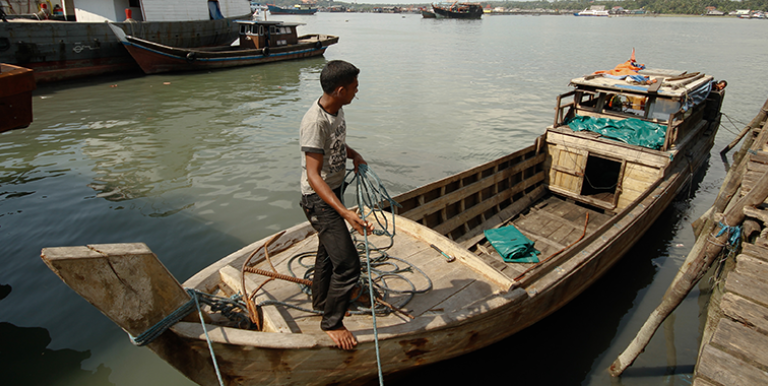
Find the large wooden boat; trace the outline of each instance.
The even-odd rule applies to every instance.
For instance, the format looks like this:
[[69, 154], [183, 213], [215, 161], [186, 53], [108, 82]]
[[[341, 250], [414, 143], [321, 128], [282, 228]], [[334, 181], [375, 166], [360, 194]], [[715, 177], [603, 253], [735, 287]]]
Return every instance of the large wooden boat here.
[[[643, 86], [593, 75], [571, 80], [575, 89], [558, 97], [554, 124], [529, 147], [394, 197], [402, 207], [394, 208], [397, 231], [385, 256], [376, 254], [376, 264], [387, 264], [403, 278], [384, 273], [376, 282], [390, 305], [403, 311], [377, 314], [376, 323], [382, 373], [388, 374], [462, 355], [500, 340], [526, 328], [569, 302], [605, 273], [639, 239], [708, 158], [719, 124], [723, 91], [710, 91], [712, 76], [671, 71], [645, 71], [655, 83]], [[255, 295], [261, 325], [259, 330], [243, 329], [205, 307], [207, 322], [179, 321], [148, 346], [191, 380], [203, 385], [217, 384], [206, 339], [206, 333], [226, 385], [289, 385], [358, 384], [377, 377], [376, 338], [371, 315], [352, 313], [344, 322], [361, 343], [351, 352], [334, 348], [331, 339], [319, 329], [320, 316], [301, 310], [311, 308], [309, 297], [298, 284], [249, 273], [275, 270], [282, 275], [304, 277], [317, 244], [311, 225], [303, 223], [244, 248], [208, 266], [182, 285], [207, 294], [228, 296], [260, 289]], [[140, 335], [190, 298], [144, 244], [116, 244], [44, 249], [43, 259], [64, 281], [134, 337]], [[665, 129], [658, 150], [621, 142], [590, 131], [574, 131], [567, 125], [581, 117], [610, 118], [614, 124], [632, 118]], [[487, 239], [485, 230], [508, 230], [511, 225], [533, 242], [540, 262], [518, 263], [505, 261]], [[383, 236], [369, 236], [372, 244], [383, 248], [391, 242]]]
[[338, 42], [338, 37], [318, 34], [297, 36], [297, 27], [303, 23], [286, 23], [279, 21], [243, 21], [239, 20], [235, 22], [240, 25], [239, 46], [225, 45], [221, 46], [190, 48], [172, 47], [127, 35], [119, 27], [111, 26], [115, 34], [145, 73], [150, 74], [172, 71], [184, 71], [241, 66], [318, 56], [323, 55], [327, 47]]
[[435, 3], [431, 5], [437, 18], [475, 19], [480, 19], [483, 14], [483, 9], [481, 4], [477, 3], [464, 3], [455, 2], [451, 3]]
[[[146, 0], [139, 2], [130, 2], [134, 7], [123, 8], [111, 2], [74, 0], [62, 2], [66, 15], [40, 20], [37, 15], [8, 15], [8, 23], [0, 22], [0, 62], [33, 69], [36, 83], [59, 81], [104, 74], [134, 71], [138, 70], [136, 64], [110, 29], [107, 22], [117, 24], [132, 36], [175, 47], [194, 47], [230, 44], [238, 38], [238, 26], [233, 20], [250, 18], [248, 3], [241, 0], [221, 0], [217, 3], [200, 0], [185, 2], [181, 10], [163, 0]], [[224, 18], [212, 20], [209, 14], [209, 4], [220, 4]]]

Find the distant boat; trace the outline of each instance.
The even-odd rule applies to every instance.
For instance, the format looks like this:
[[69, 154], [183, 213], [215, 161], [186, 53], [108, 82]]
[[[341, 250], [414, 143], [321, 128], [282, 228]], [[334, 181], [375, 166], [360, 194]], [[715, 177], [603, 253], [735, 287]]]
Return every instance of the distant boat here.
[[146, 74], [174, 71], [187, 71], [250, 65], [323, 55], [327, 47], [338, 42], [338, 37], [329, 35], [308, 35], [298, 36], [296, 27], [304, 23], [286, 23], [279, 21], [251, 21], [237, 20], [240, 27], [240, 46], [227, 45], [210, 47], [188, 48], [171, 47], [128, 35], [120, 27], [110, 24], [114, 33]]
[[447, 18], [470, 19], [480, 19], [484, 13], [482, 6], [478, 3], [461, 3], [456, 2], [452, 3], [435, 3], [431, 5], [437, 18]]
[[594, 6], [589, 9], [584, 9], [586, 10], [576, 13], [574, 13], [574, 16], [600, 16], [605, 17], [610, 16], [609, 12], [603, 8], [605, 7], [603, 6]]
[[234, 20], [250, 17], [248, 3], [241, 0], [218, 0], [225, 18], [211, 20], [209, 2], [202, 0], [186, 1], [182, 13], [176, 8], [165, 6], [165, 0], [142, 0], [138, 6], [124, 9], [116, 6], [101, 7], [102, 1], [77, 1], [77, 7], [64, 5], [64, 15], [16, 14], [7, 15], [8, 22], [0, 22], [0, 62], [32, 69], [36, 83], [40, 83], [136, 70], [136, 64], [108, 27], [108, 23], [116, 23], [135, 37], [154, 40], [158, 43], [180, 47], [211, 46], [232, 43], [238, 37], [238, 27]]
[[315, 7], [314, 9], [311, 5], [302, 4], [298, 4], [290, 8], [284, 8], [274, 5], [267, 5], [270, 13], [274, 15], [284, 15], [288, 14], [293, 15], [313, 15], [319, 10]]

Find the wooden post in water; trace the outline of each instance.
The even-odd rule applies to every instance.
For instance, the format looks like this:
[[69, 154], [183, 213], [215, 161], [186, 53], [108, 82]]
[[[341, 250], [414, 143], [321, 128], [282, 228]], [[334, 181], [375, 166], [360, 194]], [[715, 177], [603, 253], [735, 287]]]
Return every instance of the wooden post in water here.
[[[128, 244], [110, 244], [73, 247], [45, 248], [40, 255], [47, 266], [71, 288], [132, 336], [138, 336], [188, 301], [190, 297], [178, 282], [144, 243]], [[192, 380], [203, 385], [214, 385], [218, 382], [210, 357], [200, 355], [174, 333], [167, 331], [146, 346], [159, 356]]]

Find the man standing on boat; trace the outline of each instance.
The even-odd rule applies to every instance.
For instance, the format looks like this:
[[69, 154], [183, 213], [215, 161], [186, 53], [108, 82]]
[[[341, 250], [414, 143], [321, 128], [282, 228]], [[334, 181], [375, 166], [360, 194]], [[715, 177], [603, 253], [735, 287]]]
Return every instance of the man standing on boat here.
[[367, 164], [362, 156], [345, 143], [346, 127], [343, 106], [349, 104], [357, 93], [359, 69], [345, 61], [336, 60], [327, 63], [320, 76], [323, 94], [317, 102], [312, 105], [303, 118], [300, 129], [300, 144], [302, 153], [301, 204], [306, 216], [318, 234], [319, 240], [312, 287], [313, 309], [323, 311], [321, 327], [332, 339], [338, 347], [349, 351], [357, 345], [356, 337], [343, 325], [343, 320], [360, 275], [360, 260], [346, 224], [350, 223], [361, 235], [366, 228], [369, 233], [374, 227], [343, 205], [341, 199], [347, 158], [352, 159], [356, 173], [360, 164]]

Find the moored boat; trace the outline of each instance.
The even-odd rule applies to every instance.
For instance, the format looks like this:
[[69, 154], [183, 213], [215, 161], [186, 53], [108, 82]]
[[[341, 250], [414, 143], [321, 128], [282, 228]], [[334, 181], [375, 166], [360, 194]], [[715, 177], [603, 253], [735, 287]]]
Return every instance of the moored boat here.
[[174, 71], [186, 71], [241, 66], [310, 57], [323, 55], [327, 47], [338, 42], [338, 37], [318, 34], [297, 36], [297, 27], [303, 23], [286, 23], [279, 21], [252, 21], [235, 21], [240, 27], [240, 40], [238, 46], [227, 45], [210, 47], [188, 48], [172, 47], [127, 35], [119, 27], [111, 25], [114, 33], [146, 74]]
[[[558, 97], [554, 122], [533, 144], [500, 158], [394, 197], [403, 208], [394, 208], [397, 231], [386, 254], [408, 281], [391, 277], [389, 296], [384, 300], [407, 313], [391, 312], [377, 315], [377, 331], [383, 372], [387, 374], [465, 354], [512, 335], [560, 308], [598, 279], [637, 241], [706, 160], [719, 125], [722, 91], [711, 91], [712, 76], [675, 71], [643, 70], [638, 73], [649, 78], [642, 84], [595, 75], [572, 79], [573, 90]], [[288, 277], [305, 278], [316, 244], [310, 224], [303, 223], [239, 250], [197, 273], [182, 285], [200, 292], [225, 296], [260, 288], [256, 295], [260, 325], [259, 330], [244, 329], [204, 306], [206, 323], [178, 322], [148, 346], [198, 384], [217, 383], [206, 341], [208, 335], [225, 384], [264, 385], [361, 384], [376, 376], [376, 338], [369, 315], [354, 313], [344, 321], [361, 342], [353, 352], [333, 349], [331, 340], [319, 328], [319, 316], [303, 310], [312, 306], [300, 285], [245, 272], [274, 270]], [[45, 249], [42, 256], [48, 265], [66, 282], [133, 336], [138, 336], [190, 298], [144, 245], [129, 244]], [[511, 226], [533, 242], [539, 255], [512, 262], [489, 231], [509, 231]], [[610, 128], [625, 120], [663, 135], [654, 143], [613, 140]], [[568, 123], [587, 121], [584, 117], [613, 120], [596, 131], [574, 131]], [[372, 235], [370, 243], [384, 249], [391, 240]]]
[[576, 16], [593, 16], [606, 17], [610, 16], [609, 11], [605, 10], [605, 6], [593, 6], [588, 9], [575, 13], [573, 14]]
[[146, 0], [139, 3], [139, 7], [129, 7], [125, 13], [114, 6], [104, 7], [97, 2], [65, 2], [66, 20], [42, 20], [23, 18], [9, 18], [7, 23], [0, 23], [0, 62], [12, 64], [32, 69], [37, 83], [56, 81], [95, 75], [137, 70], [136, 64], [105, 22], [116, 24], [133, 36], [176, 47], [212, 46], [232, 43], [238, 37], [238, 26], [235, 19], [250, 19], [249, 5], [242, 0], [219, 0], [224, 18], [211, 20], [208, 1], [196, 0], [185, 3], [183, 13], [159, 0]]
[[32, 92], [36, 87], [32, 70], [26, 68], [0, 63], [0, 114], [3, 118], [0, 122], [0, 133], [5, 131], [27, 127], [33, 121], [32, 102]]
[[281, 7], [274, 5], [267, 5], [269, 10], [270, 14], [277, 15], [313, 15], [317, 12], [318, 8], [313, 6], [309, 4], [298, 4], [291, 7]]
[[434, 12], [437, 18], [447, 18], [470, 19], [477, 19], [481, 18], [484, 12], [480, 3], [464, 3], [454, 2], [452, 3], [433, 3], [432, 6]]

